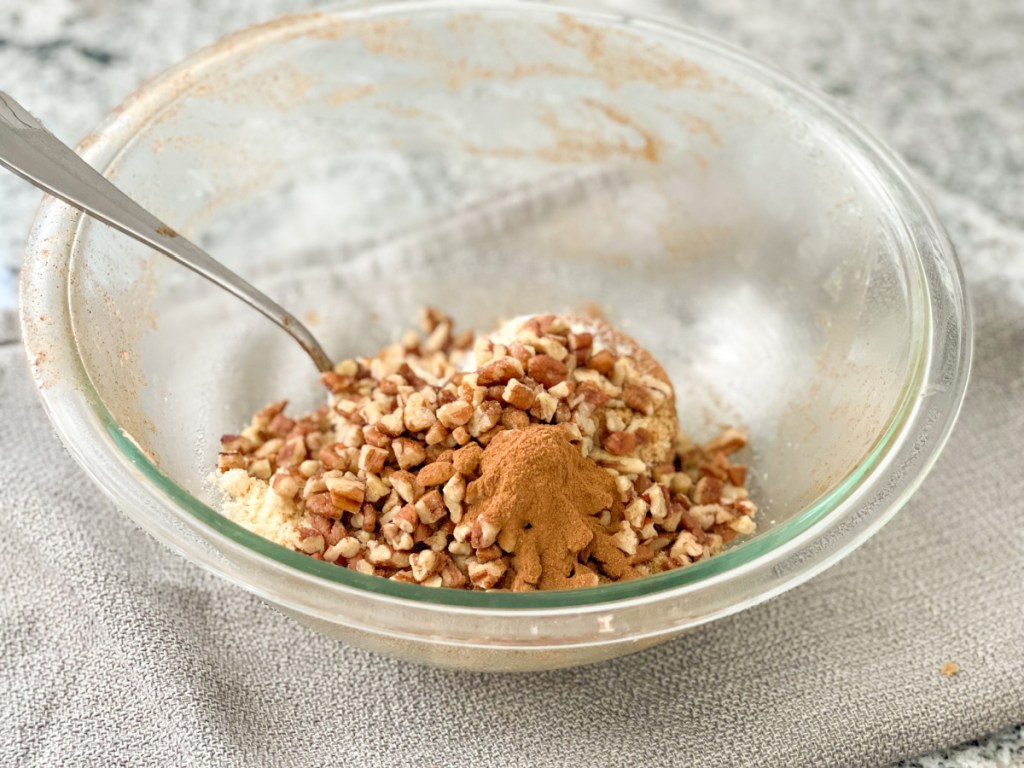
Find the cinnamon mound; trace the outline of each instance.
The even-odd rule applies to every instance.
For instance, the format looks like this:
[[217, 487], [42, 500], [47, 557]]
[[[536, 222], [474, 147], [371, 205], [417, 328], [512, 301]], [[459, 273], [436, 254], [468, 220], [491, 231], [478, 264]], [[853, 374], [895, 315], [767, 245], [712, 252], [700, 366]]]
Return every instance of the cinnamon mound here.
[[514, 553], [506, 583], [513, 591], [563, 589], [597, 585], [599, 580], [596, 570], [585, 564], [592, 556], [619, 579], [636, 575], [626, 557], [611, 541], [595, 516], [620, 506], [615, 480], [593, 461], [582, 456], [560, 426], [537, 426], [497, 434], [483, 453], [480, 465], [481, 476], [470, 485], [468, 497], [477, 500], [471, 507], [468, 518], [476, 524], [486, 524], [499, 529], [497, 540], [503, 550]]

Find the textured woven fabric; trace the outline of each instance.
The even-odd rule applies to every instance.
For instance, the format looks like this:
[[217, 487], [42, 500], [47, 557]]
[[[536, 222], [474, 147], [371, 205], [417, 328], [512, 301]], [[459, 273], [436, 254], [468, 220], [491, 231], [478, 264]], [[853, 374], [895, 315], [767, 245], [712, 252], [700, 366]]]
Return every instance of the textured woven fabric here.
[[[909, 159], [926, 184], [961, 253], [977, 314], [977, 361], [961, 422], [933, 474], [900, 515], [843, 563], [773, 601], [640, 654], [594, 667], [514, 677], [443, 672], [394, 662], [326, 640], [165, 550], [118, 513], [66, 455], [43, 414], [16, 343], [0, 349], [0, 765], [129, 765], [594, 766], [880, 765], [981, 735], [1024, 718], [1024, 479], [1020, 471], [1024, 437], [1024, 110], [1020, 92], [1022, 14], [1015, 4], [914, 3], [867, 6], [777, 0], [768, 9], [731, 1], [678, 4], [685, 17], [767, 55], [841, 97]], [[961, 673], [947, 678], [939, 671], [946, 660], [958, 663]], [[127, 36], [123, 51], [137, 49], [137, 35]]]
[[[959, 428], [930, 478], [900, 515], [862, 549], [811, 582], [768, 603], [638, 655], [592, 667], [512, 678], [437, 671], [394, 662], [329, 641], [165, 550], [118, 513], [79, 471], [55, 438], [33, 391], [19, 345], [0, 347], [0, 500], [4, 509], [0, 534], [0, 765], [161, 764], [520, 766], [872, 765], [962, 741], [1024, 718], [1024, 529], [1021, 520], [1024, 366], [1024, 305], [986, 285], [974, 286], [979, 323], [976, 373]], [[962, 671], [949, 678], [939, 672], [944, 661], [956, 661]]]
[[[979, 339], [975, 378], [961, 424], [931, 477], [902, 513], [868, 544], [815, 580], [779, 598], [648, 651], [596, 667], [516, 677], [447, 673], [401, 664], [321, 638], [241, 591], [178, 558], [147, 537], [104, 499], [62, 449], [44, 416], [17, 344], [0, 348], [0, 497], [4, 509], [0, 548], [0, 765], [120, 764], [393, 765], [623, 766], [872, 765], [927, 751], [1024, 719], [1024, 531], [1019, 500], [1024, 362], [1014, 351], [1024, 345], [1024, 305], [989, 288], [977, 287]], [[939, 673], [947, 659], [962, 667], [954, 678]]]

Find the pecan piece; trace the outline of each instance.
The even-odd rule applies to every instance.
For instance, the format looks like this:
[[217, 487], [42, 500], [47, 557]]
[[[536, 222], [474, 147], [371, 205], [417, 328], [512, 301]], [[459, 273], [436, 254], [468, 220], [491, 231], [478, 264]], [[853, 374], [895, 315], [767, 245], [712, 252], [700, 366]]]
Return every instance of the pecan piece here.
[[442, 564], [442, 559], [436, 553], [431, 550], [424, 551], [410, 555], [410, 564], [414, 579], [418, 582], [422, 582], [434, 574]]
[[498, 402], [490, 401], [482, 403], [474, 412], [472, 417], [466, 427], [471, 436], [477, 437], [489, 431], [500, 422], [502, 413], [502, 407]]
[[325, 478], [325, 482], [333, 504], [344, 512], [353, 513], [359, 511], [365, 500], [365, 484], [354, 476], [348, 475]]
[[427, 465], [420, 470], [417, 475], [417, 479], [421, 486], [425, 488], [442, 485], [448, 481], [455, 473], [455, 468], [451, 462], [436, 461]]
[[225, 472], [232, 469], [245, 469], [246, 463], [246, 459], [241, 453], [235, 452], [221, 452], [218, 456], [218, 471]]
[[241, 453], [243, 454], [251, 452], [255, 447], [252, 441], [248, 438], [243, 436], [226, 434], [220, 438], [221, 448], [224, 453]]
[[473, 414], [474, 410], [472, 404], [462, 400], [457, 400], [440, 407], [437, 411], [437, 419], [444, 426], [449, 429], [454, 429], [468, 423]]
[[504, 575], [507, 569], [506, 563], [501, 560], [494, 560], [486, 563], [476, 562], [469, 562], [467, 565], [467, 572], [470, 580], [474, 586], [480, 589], [493, 589]]
[[279, 469], [270, 480], [271, 487], [275, 494], [283, 499], [290, 500], [296, 497], [304, 484], [304, 480], [301, 477], [295, 470], [283, 469]]
[[381, 448], [369, 445], [365, 445], [360, 449], [359, 464], [359, 469], [372, 474], [379, 474], [384, 468], [388, 455], [387, 451]]
[[579, 351], [591, 349], [593, 342], [593, 334], [588, 332], [580, 332], [578, 333], [570, 333], [568, 339], [569, 349], [572, 351]]
[[448, 439], [451, 433], [440, 421], [434, 423], [427, 432], [424, 439], [427, 446], [439, 445], [445, 443]]
[[419, 518], [414, 505], [410, 503], [403, 506], [397, 511], [391, 521], [400, 529], [408, 533], [414, 533], [419, 525]]
[[716, 478], [708, 476], [703, 476], [697, 483], [693, 495], [693, 500], [696, 505], [703, 505], [716, 504], [720, 501], [724, 483], [720, 480]]
[[534, 403], [535, 395], [532, 389], [513, 377], [506, 385], [500, 398], [515, 408], [525, 411], [529, 409]]
[[510, 379], [522, 377], [524, 373], [522, 363], [514, 357], [503, 357], [492, 361], [479, 369], [478, 374], [478, 384], [482, 386], [490, 386], [500, 384], [506, 384]]
[[381, 430], [379, 426], [375, 424], [362, 427], [362, 431], [365, 442], [370, 445], [381, 448], [385, 448], [389, 447], [392, 441], [391, 436], [387, 435]]
[[279, 467], [297, 467], [306, 460], [306, 441], [300, 437], [290, 437], [281, 448], [276, 459]]
[[653, 414], [654, 409], [652, 397], [648, 388], [628, 382], [623, 389], [622, 398], [626, 405], [635, 411], [649, 415]]
[[349, 463], [346, 446], [341, 443], [333, 443], [320, 449], [317, 456], [323, 467], [329, 470], [339, 470], [344, 471], [349, 469]]
[[439, 521], [446, 513], [446, 508], [441, 494], [438, 490], [434, 489], [424, 495], [420, 500], [415, 503], [415, 508], [421, 522], [426, 525], [433, 525]]
[[528, 375], [544, 387], [552, 387], [565, 380], [568, 370], [566, 364], [547, 354], [540, 354], [531, 358], [527, 366]]
[[530, 425], [530, 418], [529, 414], [517, 408], [509, 408], [504, 410], [502, 414], [501, 425], [507, 429], [524, 429]]
[[747, 443], [747, 436], [735, 429], [727, 429], [715, 438], [705, 445], [705, 451], [710, 454], [720, 453], [729, 455], [743, 448]]
[[312, 494], [306, 499], [305, 504], [307, 511], [313, 514], [335, 519], [339, 519], [344, 514], [342, 510], [334, 506], [329, 492], [325, 491]]
[[483, 449], [478, 445], [474, 444], [470, 444], [454, 452], [452, 461], [455, 469], [460, 475], [471, 476], [476, 470], [482, 457]]
[[317, 554], [323, 552], [325, 545], [324, 537], [312, 528], [304, 527], [298, 530], [299, 539], [298, 550], [307, 554]]
[[617, 358], [613, 353], [606, 349], [590, 356], [585, 366], [603, 375], [607, 376], [613, 372]]
[[389, 478], [392, 487], [398, 494], [404, 502], [409, 503], [414, 502], [422, 494], [422, 490], [415, 476], [409, 472], [404, 470], [400, 470], [391, 474]]
[[426, 458], [426, 451], [422, 443], [408, 438], [398, 438], [392, 442], [391, 448], [394, 453], [397, 463], [402, 470], [406, 470], [422, 463]]
[[333, 394], [339, 394], [345, 392], [353, 383], [353, 379], [349, 376], [345, 376], [334, 371], [328, 371], [321, 374], [321, 380], [325, 387]]

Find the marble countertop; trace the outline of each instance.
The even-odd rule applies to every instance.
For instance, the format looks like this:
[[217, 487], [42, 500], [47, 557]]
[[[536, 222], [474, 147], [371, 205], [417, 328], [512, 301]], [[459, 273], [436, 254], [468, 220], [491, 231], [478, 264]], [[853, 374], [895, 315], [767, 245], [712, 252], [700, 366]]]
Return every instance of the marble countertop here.
[[[1020, 76], [1024, 63], [1020, 42], [1024, 35], [1024, 8], [1010, 0], [971, 5], [957, 2], [844, 4], [794, 0], [772, 0], [754, 7], [740, 0], [645, 0], [629, 4], [631, 10], [673, 15], [747, 47], [835, 97], [905, 156], [933, 194], [940, 212], [952, 205], [996, 229], [1005, 221], [1019, 228], [1024, 216], [1024, 98]], [[6, 3], [0, 10], [0, 85], [33, 111], [62, 139], [73, 144], [142, 81], [228, 32], [312, 4], [288, 0], [179, 0], [37, 0], [31, 3]], [[0, 314], [15, 307], [15, 283], [25, 235], [40, 194], [8, 173], [0, 178]], [[969, 744], [899, 763], [906, 768], [951, 768], [955, 766], [1024, 766], [1024, 726], [1019, 725]], [[978, 268], [1004, 269], [998, 252]], [[958, 233], [955, 221], [950, 227], [955, 241]]]

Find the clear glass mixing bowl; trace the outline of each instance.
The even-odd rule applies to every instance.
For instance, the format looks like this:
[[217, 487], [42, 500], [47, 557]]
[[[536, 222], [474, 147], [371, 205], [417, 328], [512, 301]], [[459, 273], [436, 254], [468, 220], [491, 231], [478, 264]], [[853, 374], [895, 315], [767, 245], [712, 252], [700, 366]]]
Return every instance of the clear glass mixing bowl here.
[[439, 590], [368, 577], [279, 548], [221, 517], [209, 479], [221, 433], [236, 431], [261, 404], [285, 395], [300, 409], [323, 398], [314, 369], [297, 346], [262, 317], [185, 270], [50, 198], [43, 202], [31, 237], [22, 286], [24, 336], [39, 388], [56, 427], [74, 457], [129, 516], [163, 543], [319, 630], [357, 645], [418, 662], [468, 669], [525, 670], [581, 664], [634, 651], [778, 594], [835, 562], [883, 526], [921, 482], [949, 434], [965, 390], [972, 330], [959, 268], [948, 240], [902, 164], [822, 98], [735, 49], [691, 30], [584, 10], [511, 2], [414, 2], [294, 16], [232, 36], [143, 87], [80, 145], [83, 154], [131, 195], [308, 321], [335, 357], [366, 353], [397, 337], [422, 304], [438, 305], [465, 326], [486, 329], [505, 316], [594, 304], [656, 354], [676, 383], [681, 421], [699, 439], [730, 423], [751, 433], [752, 493], [760, 505], [759, 533], [711, 560], [642, 580], [571, 592], [500, 594]]

